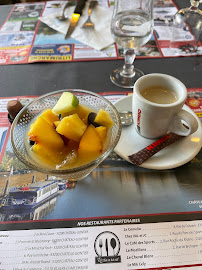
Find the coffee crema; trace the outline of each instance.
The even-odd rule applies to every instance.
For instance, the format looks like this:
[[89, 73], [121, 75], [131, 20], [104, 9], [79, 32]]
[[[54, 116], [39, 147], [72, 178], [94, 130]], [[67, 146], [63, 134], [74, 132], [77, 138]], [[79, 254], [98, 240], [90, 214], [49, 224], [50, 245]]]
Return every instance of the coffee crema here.
[[151, 102], [159, 104], [170, 104], [175, 103], [178, 99], [175, 94], [174, 91], [168, 88], [163, 87], [159, 86], [149, 86], [151, 87], [144, 88], [144, 89], [140, 91], [141, 96]]

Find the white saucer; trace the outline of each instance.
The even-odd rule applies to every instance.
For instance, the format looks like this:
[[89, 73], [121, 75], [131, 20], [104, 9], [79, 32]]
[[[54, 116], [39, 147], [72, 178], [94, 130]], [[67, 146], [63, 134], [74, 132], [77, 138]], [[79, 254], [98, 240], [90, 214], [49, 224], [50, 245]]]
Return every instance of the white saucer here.
[[[183, 109], [193, 114], [198, 122], [198, 128], [196, 132], [189, 136], [170, 145], [166, 147], [157, 153], [139, 166], [141, 167], [151, 169], [155, 169], [159, 170], [170, 169], [178, 167], [188, 162], [196, 156], [200, 150], [202, 146], [202, 126], [200, 121], [195, 114], [188, 106], [184, 105]], [[130, 155], [135, 153], [149, 145], [155, 141], [148, 139], [142, 137], [137, 133], [134, 125], [130, 125], [132, 126], [126, 126], [122, 128], [122, 133], [119, 141], [114, 151], [120, 156], [127, 161], [131, 163], [131, 161], [127, 157]], [[132, 95], [119, 99], [114, 105], [117, 109], [120, 112], [125, 110], [132, 111]]]

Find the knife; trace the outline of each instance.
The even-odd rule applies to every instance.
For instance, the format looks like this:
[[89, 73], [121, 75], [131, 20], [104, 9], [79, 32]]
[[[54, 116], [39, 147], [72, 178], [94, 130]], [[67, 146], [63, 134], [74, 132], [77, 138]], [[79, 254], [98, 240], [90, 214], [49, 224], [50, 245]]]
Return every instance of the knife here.
[[105, 246], [105, 247], [107, 255], [108, 257], [108, 241], [106, 237]]
[[82, 15], [82, 11], [85, 5], [85, 2], [88, 0], [77, 0], [76, 8], [75, 9], [73, 14], [72, 15], [69, 27], [65, 36], [65, 39], [68, 39], [70, 37], [74, 30], [78, 22], [81, 15]]

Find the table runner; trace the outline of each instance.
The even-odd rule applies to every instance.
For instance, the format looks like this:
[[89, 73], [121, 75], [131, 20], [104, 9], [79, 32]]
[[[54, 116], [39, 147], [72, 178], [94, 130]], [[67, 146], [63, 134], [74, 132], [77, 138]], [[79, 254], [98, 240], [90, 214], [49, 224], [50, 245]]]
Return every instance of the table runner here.
[[[64, 39], [64, 35], [50, 28], [38, 20], [40, 16], [46, 16], [47, 14], [54, 13], [61, 11], [63, 1], [52, 1], [46, 2], [20, 4], [15, 4], [7, 19], [0, 29], [0, 65], [17, 64], [23, 64], [37, 62], [68, 62], [81, 61], [114, 60], [123, 58], [123, 49], [116, 44], [114, 44], [103, 50], [99, 51], [93, 49], [71, 38], [67, 40]], [[137, 53], [137, 58], [160, 58], [186, 56], [202, 56], [202, 43], [200, 42], [198, 50], [196, 53], [191, 53], [184, 49], [182, 41], [182, 48], [176, 53], [169, 47], [172, 30], [172, 19], [177, 10], [177, 8], [172, 0], [156, 0], [154, 8], [154, 32], [149, 42], [145, 45], [141, 47]], [[100, 0], [99, 4], [107, 8], [113, 8], [114, 1]], [[191, 33], [187, 33], [190, 39], [194, 38]]]

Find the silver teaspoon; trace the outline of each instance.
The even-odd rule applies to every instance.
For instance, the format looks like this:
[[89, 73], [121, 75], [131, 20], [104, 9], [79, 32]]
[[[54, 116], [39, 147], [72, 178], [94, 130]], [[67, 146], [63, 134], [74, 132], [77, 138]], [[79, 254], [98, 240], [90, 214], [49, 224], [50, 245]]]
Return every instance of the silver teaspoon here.
[[132, 112], [130, 111], [121, 111], [123, 112], [119, 112], [119, 115], [121, 120], [121, 124], [124, 126], [128, 126], [132, 124], [133, 124], [133, 119]]
[[69, 7], [73, 5], [74, 3], [70, 1], [68, 1], [65, 5], [62, 11], [62, 14], [61, 15], [56, 17], [59, 21], [64, 21], [68, 19], [69, 18], [65, 17], [65, 10]]

